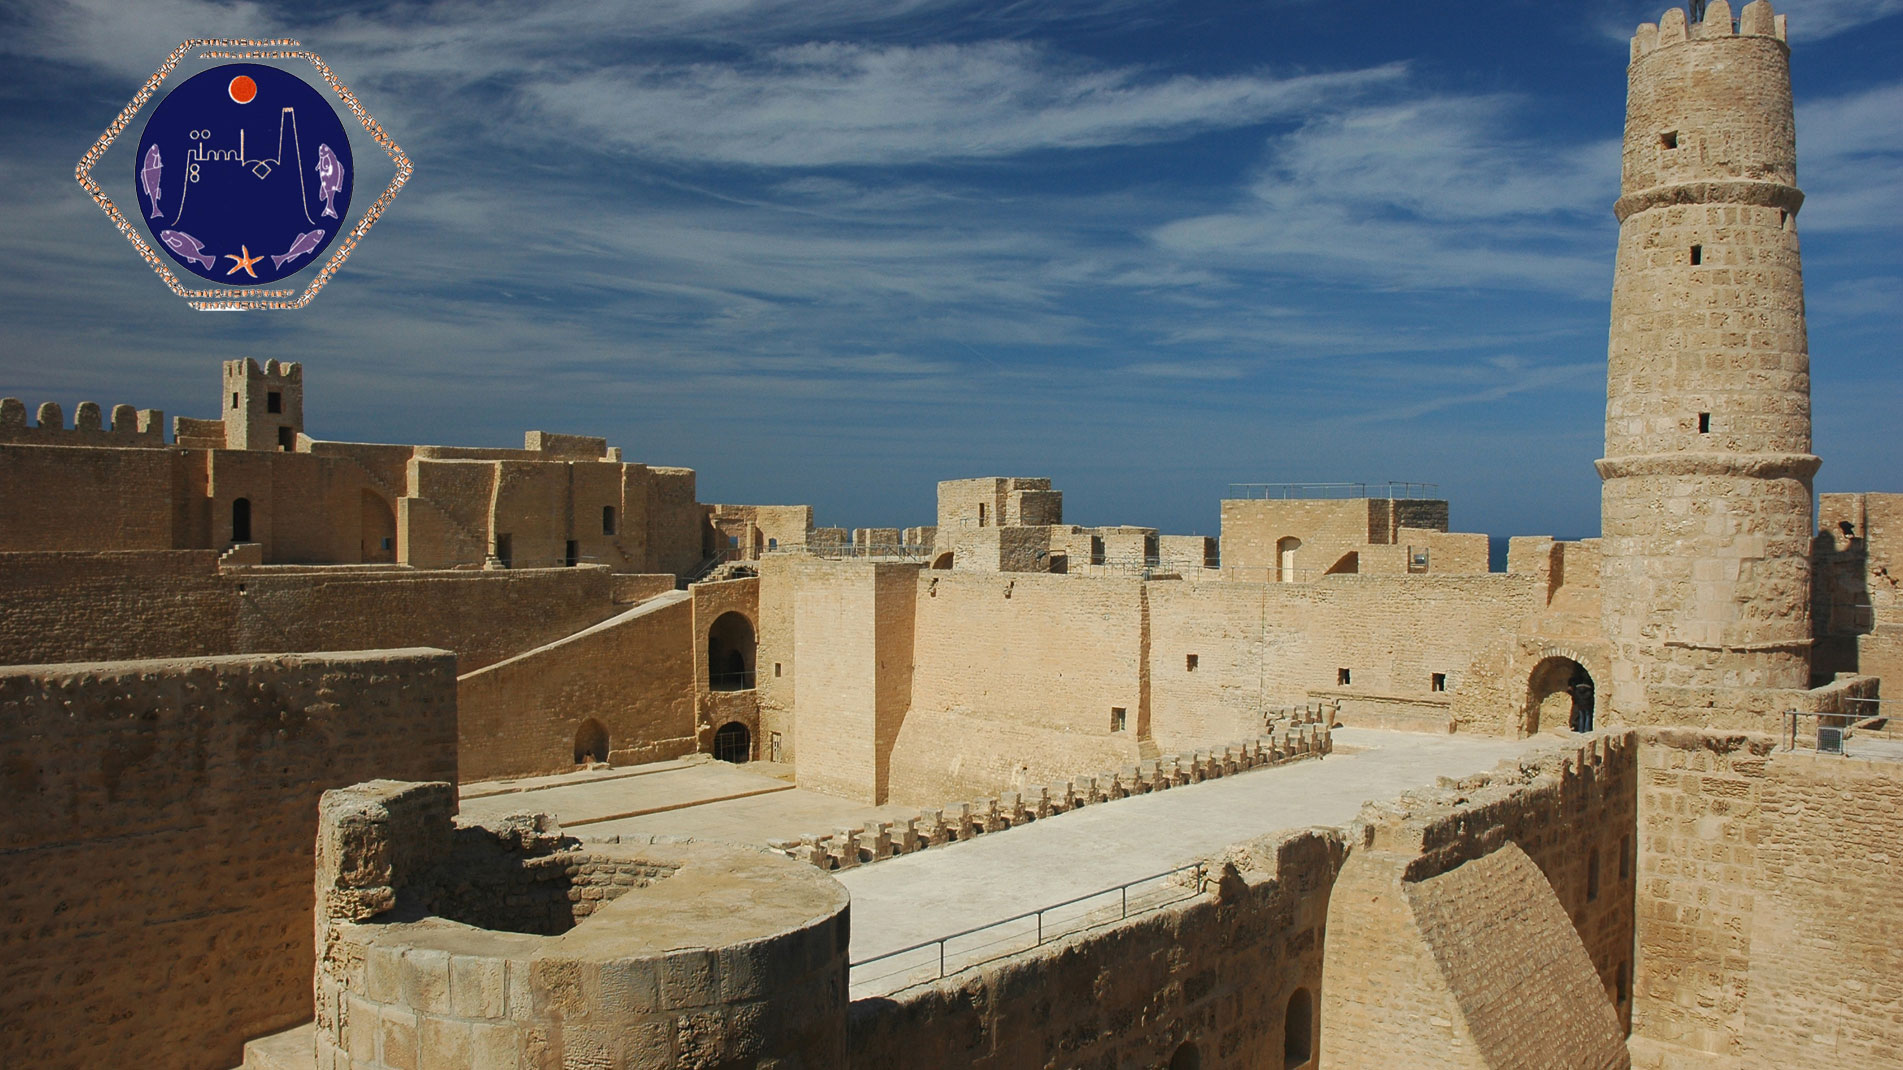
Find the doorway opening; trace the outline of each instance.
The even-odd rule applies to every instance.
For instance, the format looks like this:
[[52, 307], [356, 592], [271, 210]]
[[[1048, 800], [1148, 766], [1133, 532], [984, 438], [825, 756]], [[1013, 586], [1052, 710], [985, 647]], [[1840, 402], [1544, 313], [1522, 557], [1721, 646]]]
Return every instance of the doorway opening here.
[[744, 724], [735, 720], [722, 726], [716, 732], [714, 738], [714, 756], [717, 760], [737, 764], [745, 763], [751, 760], [751, 738], [749, 728]]

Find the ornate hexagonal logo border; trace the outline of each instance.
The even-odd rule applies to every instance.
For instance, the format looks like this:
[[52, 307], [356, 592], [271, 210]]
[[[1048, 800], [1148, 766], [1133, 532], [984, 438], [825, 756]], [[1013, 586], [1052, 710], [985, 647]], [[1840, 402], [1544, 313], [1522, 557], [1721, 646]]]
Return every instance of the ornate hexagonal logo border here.
[[[298, 40], [192, 39], [177, 46], [78, 163], [75, 178], [171, 290], [199, 310], [295, 309], [306, 306], [335, 274], [414, 171], [408, 157], [316, 53], [301, 49]], [[190, 51], [202, 48], [198, 60], [308, 60], [339, 99], [390, 158], [396, 168], [392, 180], [335, 249], [301, 295], [292, 289], [237, 290], [223, 289], [186, 289], [167, 261], [153, 250], [93, 177], [93, 169], [111, 145]]]

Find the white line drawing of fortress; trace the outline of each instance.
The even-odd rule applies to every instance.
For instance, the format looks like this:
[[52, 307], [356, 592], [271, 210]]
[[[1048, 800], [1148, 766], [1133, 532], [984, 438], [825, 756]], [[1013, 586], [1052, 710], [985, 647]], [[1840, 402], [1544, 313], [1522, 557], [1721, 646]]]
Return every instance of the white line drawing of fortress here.
[[182, 217], [191, 186], [196, 182], [196, 165], [202, 162], [235, 162], [249, 169], [260, 180], [266, 179], [274, 168], [283, 165], [286, 124], [290, 130], [290, 142], [296, 162], [295, 168], [300, 186], [299, 205], [308, 224], [316, 225], [310, 214], [294, 106], [287, 106], [280, 109], [277, 154], [271, 158], [252, 159], [247, 156], [245, 146], [245, 129], [241, 123], [239, 128], [240, 144], [237, 150], [204, 148], [202, 142], [185, 155], [188, 162], [187, 177], [180, 184], [182, 188], [179, 208], [171, 222], [175, 228]]

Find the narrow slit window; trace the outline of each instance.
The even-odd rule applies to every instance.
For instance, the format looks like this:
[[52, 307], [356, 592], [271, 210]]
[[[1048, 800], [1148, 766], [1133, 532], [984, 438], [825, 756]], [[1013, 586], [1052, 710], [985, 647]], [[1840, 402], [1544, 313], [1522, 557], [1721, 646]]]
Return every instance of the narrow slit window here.
[[1702, 412], [1698, 414], [1698, 432], [1701, 434], [1710, 434], [1711, 414], [1708, 412]]
[[1337, 682], [1338, 686], [1346, 686], [1351, 684], [1351, 672], [1349, 668], [1343, 667], [1337, 669]]
[[1596, 849], [1589, 855], [1586, 890], [1586, 897], [1588, 902], [1594, 901], [1598, 898], [1600, 878], [1600, 861], [1598, 852]]
[[1667, 131], [1660, 134], [1660, 144], [1662, 148], [1669, 150], [1678, 148], [1678, 135], [1677, 131]]
[[783, 671], [783, 663], [774, 663], [773, 674], [776, 679], [782, 677]]
[[1691, 245], [1690, 252], [1690, 263], [1694, 266], [1702, 265], [1703, 253], [1702, 245]]
[[1125, 730], [1127, 721], [1127, 709], [1120, 707], [1112, 707], [1111, 712], [1111, 732], [1121, 732]]
[[1626, 1002], [1629, 994], [1629, 963], [1622, 961], [1618, 968], [1615, 979], [1615, 1003], [1621, 1005]]
[[1432, 673], [1430, 680], [1430, 687], [1432, 692], [1446, 692], [1446, 673]]
[[604, 535], [617, 535], [617, 522], [616, 507], [609, 505], [602, 508], [602, 531]]
[[1619, 862], [1619, 878], [1622, 882], [1630, 878], [1630, 867], [1631, 855], [1630, 836], [1621, 838]]
[[574, 567], [579, 563], [578, 544], [573, 540], [565, 541], [564, 560], [565, 567]]
[[1191, 672], [1196, 671], [1199, 666], [1199, 655], [1191, 653], [1186, 655], [1186, 671]]

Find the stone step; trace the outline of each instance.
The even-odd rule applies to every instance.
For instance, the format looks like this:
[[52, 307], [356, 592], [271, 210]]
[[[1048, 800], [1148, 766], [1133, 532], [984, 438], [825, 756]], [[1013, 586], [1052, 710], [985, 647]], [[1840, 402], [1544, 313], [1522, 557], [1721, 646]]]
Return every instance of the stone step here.
[[244, 1060], [239, 1070], [316, 1070], [314, 1022], [306, 1022], [289, 1029], [247, 1041], [243, 1048]]

